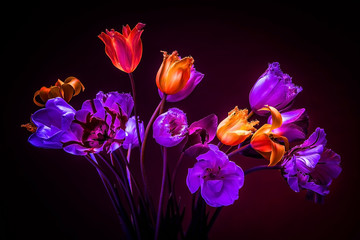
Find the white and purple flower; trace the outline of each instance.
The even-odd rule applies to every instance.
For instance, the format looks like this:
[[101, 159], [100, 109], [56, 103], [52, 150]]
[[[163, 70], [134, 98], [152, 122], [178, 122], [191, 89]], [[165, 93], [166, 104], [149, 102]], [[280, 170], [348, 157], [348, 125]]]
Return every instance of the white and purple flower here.
[[209, 151], [200, 155], [195, 159], [199, 160], [195, 164], [193, 168], [189, 168], [186, 182], [189, 189], [192, 194], [196, 192], [201, 187], [201, 195], [207, 204], [213, 207], [227, 206], [233, 204], [235, 200], [237, 200], [239, 196], [239, 189], [244, 185], [244, 173], [242, 169], [233, 162], [228, 160], [228, 156], [215, 145], [209, 144]]
[[326, 142], [326, 135], [323, 129], [317, 128], [313, 134], [302, 144], [291, 149], [289, 153], [284, 158], [282, 165], [283, 171], [283, 175], [286, 179], [291, 189], [298, 193], [302, 189], [306, 189], [317, 195], [324, 196], [329, 193], [329, 187], [333, 179], [337, 178], [342, 170], [340, 165], [341, 157], [330, 149], [325, 148]]

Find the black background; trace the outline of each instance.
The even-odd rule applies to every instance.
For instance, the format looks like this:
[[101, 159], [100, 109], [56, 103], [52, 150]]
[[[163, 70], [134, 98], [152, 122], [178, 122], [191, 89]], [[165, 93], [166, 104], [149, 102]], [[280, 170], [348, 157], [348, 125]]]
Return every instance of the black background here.
[[[210, 239], [322, 239], [329, 238], [360, 239], [359, 224], [359, 126], [358, 107], [359, 83], [358, 77], [359, 55], [359, 27], [354, 4], [334, 1], [316, 5], [312, 3], [282, 4], [270, 1], [261, 3], [214, 1], [194, 2], [190, 1], [134, 3], [118, 1], [109, 3], [89, 1], [83, 4], [60, 2], [16, 4], [2, 6], [2, 84], [2, 102], [1, 217], [4, 218], [1, 233], [7, 239], [35, 238], [40, 239], [119, 239], [119, 225], [96, 172], [83, 158], [69, 155], [60, 150], [47, 150], [34, 148], [27, 141], [29, 133], [19, 125], [29, 122], [29, 116], [39, 108], [32, 103], [33, 93], [41, 87], [53, 85], [58, 78], [63, 80], [69, 76], [76, 76], [84, 83], [86, 90], [70, 102], [78, 110], [83, 101], [94, 97], [99, 90], [127, 92], [131, 90], [127, 75], [114, 67], [104, 52], [104, 45], [96, 36], [106, 29], [114, 28], [120, 32], [122, 25], [129, 24], [132, 29], [138, 21], [147, 24], [142, 37], [144, 49], [142, 61], [134, 73], [137, 89], [139, 114], [147, 122], [159, 100], [154, 78], [162, 60], [161, 50], [171, 51], [178, 50], [181, 56], [194, 56], [196, 69], [205, 74], [205, 78], [188, 98], [181, 102], [166, 105], [179, 107], [187, 113], [189, 124], [214, 112], [221, 121], [236, 104], [241, 108], [248, 108], [248, 94], [252, 86], [270, 62], [280, 61], [282, 70], [293, 77], [293, 82], [305, 89], [297, 96], [294, 108], [306, 107], [310, 117], [310, 134], [318, 125], [326, 130], [329, 147], [341, 155], [343, 172], [333, 183], [323, 206], [304, 200], [305, 193], [294, 193], [278, 173], [270, 171], [255, 173], [247, 176], [238, 201], [233, 205], [223, 209], [210, 234]], [[151, 189], [157, 197], [160, 186], [161, 161], [158, 147], [154, 144], [148, 144], [146, 168], [151, 174]], [[187, 158], [179, 171], [178, 188], [188, 207], [191, 196], [185, 185], [186, 170], [193, 165], [194, 160]], [[238, 157], [232, 159], [244, 169], [267, 162]], [[170, 156], [175, 156], [177, 149], [170, 149]], [[171, 157], [170, 162], [171, 167], [177, 159]]]

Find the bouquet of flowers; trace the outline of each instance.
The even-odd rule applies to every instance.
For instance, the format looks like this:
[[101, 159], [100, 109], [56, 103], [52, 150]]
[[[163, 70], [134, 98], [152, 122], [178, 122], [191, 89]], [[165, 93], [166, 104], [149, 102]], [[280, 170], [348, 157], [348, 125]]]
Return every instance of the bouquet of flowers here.
[[[58, 80], [54, 86], [44, 87], [35, 92], [33, 100], [36, 105], [42, 108], [32, 114], [30, 123], [21, 125], [32, 133], [28, 140], [33, 146], [50, 149], [61, 149], [73, 155], [83, 156], [96, 170], [118, 217], [123, 234], [128, 239], [207, 239], [209, 231], [223, 207], [234, 204], [244, 183], [245, 176], [255, 171], [274, 170], [283, 176], [292, 190], [296, 192], [306, 189], [308, 198], [320, 204], [329, 192], [330, 183], [341, 173], [340, 156], [326, 147], [326, 135], [324, 129], [318, 128], [308, 136], [309, 118], [304, 108], [292, 110], [292, 103], [302, 88], [293, 84], [290, 76], [282, 72], [278, 62], [271, 63], [255, 83], [249, 94], [250, 111], [236, 107], [229, 112], [227, 117], [219, 122], [216, 115], [212, 114], [189, 124], [185, 113], [177, 107], [165, 108], [166, 103], [179, 102], [191, 94], [205, 76], [195, 69], [193, 56], [181, 57], [176, 50], [171, 53], [162, 50], [163, 60], [155, 78], [160, 101], [146, 125], [137, 112], [136, 91], [133, 74], [141, 59], [143, 51], [141, 37], [145, 24], [139, 23], [132, 30], [129, 25], [123, 26], [122, 34], [114, 30], [103, 32], [99, 36], [105, 45], [105, 51], [115, 67], [128, 74], [132, 88], [132, 93], [122, 93], [115, 91], [106, 93], [99, 91], [94, 98], [84, 102], [80, 110], [75, 110], [68, 102], [86, 88], [77, 77], [69, 77], [64, 81]], [[154, 197], [149, 188], [150, 183], [145, 166], [147, 146], [151, 132], [153, 138], [160, 147], [163, 165], [162, 167], [160, 193], [154, 205]], [[193, 195], [190, 221], [187, 225], [183, 224], [185, 210], [175, 189], [178, 169], [185, 155], [193, 159], [193, 167], [188, 169], [187, 178], [178, 180], [184, 183]], [[244, 170], [230, 158], [235, 155], [266, 159], [270, 163]], [[179, 146], [179, 157], [172, 170], [168, 166], [167, 148]], [[130, 161], [138, 161], [140, 166], [137, 170], [130, 166]], [[254, 116], [268, 117], [265, 123], [256, 120]], [[139, 155], [135, 156], [130, 152], [135, 148], [139, 148]]]

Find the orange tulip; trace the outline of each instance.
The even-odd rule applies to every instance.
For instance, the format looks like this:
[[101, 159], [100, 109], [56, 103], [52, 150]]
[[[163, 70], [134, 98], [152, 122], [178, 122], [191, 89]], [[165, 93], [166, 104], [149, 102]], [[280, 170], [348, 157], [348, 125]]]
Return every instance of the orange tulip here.
[[260, 122], [256, 120], [254, 121], [248, 122], [248, 110], [246, 109], [239, 110], [237, 106], [233, 110], [228, 113], [228, 117], [223, 120], [218, 126], [217, 131], [217, 136], [220, 141], [224, 144], [232, 146], [237, 145], [244, 141], [248, 137], [255, 131], [254, 125], [256, 125]]
[[[277, 164], [282, 158], [285, 152], [289, 148], [289, 144], [287, 138], [273, 133], [272, 131], [277, 128], [279, 128], [282, 124], [282, 117], [276, 108], [267, 105], [259, 111], [266, 110], [271, 112], [272, 118], [272, 124], [265, 124], [253, 134], [250, 142], [251, 146], [265, 158], [270, 161], [269, 166], [273, 166]], [[285, 145], [280, 144], [282, 141]]]
[[127, 73], [130, 73], [134, 71], [138, 65], [141, 59], [142, 55], [142, 42], [140, 38], [144, 28], [145, 24], [139, 22], [131, 31], [129, 25], [123, 26], [122, 33], [121, 34], [113, 29], [110, 31], [106, 30], [106, 33], [102, 32], [98, 37], [104, 42], [105, 46], [105, 51], [108, 56], [111, 60], [114, 66], [123, 71]]
[[190, 77], [190, 71], [195, 59], [191, 57], [187, 57], [180, 59], [177, 51], [173, 51], [172, 55], [168, 55], [166, 51], [162, 51], [163, 53], [163, 61], [158, 71], [156, 78], [156, 84], [160, 91], [166, 94], [171, 95], [177, 93], [185, 87]]
[[[55, 84], [55, 86], [51, 86], [50, 88], [44, 86], [39, 90], [35, 92], [33, 99], [34, 103], [38, 106], [41, 107], [45, 106], [45, 104], [49, 99], [59, 97], [63, 98], [66, 102], [70, 101], [72, 97], [78, 95], [82, 90], [83, 92], [85, 88], [83, 85], [80, 81], [80, 80], [74, 77], [67, 77], [64, 82], [59, 79]], [[42, 101], [43, 102], [39, 102], [37, 99], [38, 95]]]

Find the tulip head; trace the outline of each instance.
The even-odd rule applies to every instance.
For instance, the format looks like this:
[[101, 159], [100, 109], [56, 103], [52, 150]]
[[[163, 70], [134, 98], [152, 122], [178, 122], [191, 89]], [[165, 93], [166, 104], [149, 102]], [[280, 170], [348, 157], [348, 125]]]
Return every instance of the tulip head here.
[[98, 37], [104, 42], [105, 46], [105, 51], [108, 56], [111, 60], [114, 66], [123, 71], [127, 73], [133, 72], [136, 68], [141, 60], [143, 47], [142, 46], [141, 35], [143, 31], [145, 24], [139, 22], [131, 31], [129, 25], [123, 26], [122, 34], [118, 32], [113, 29], [110, 31], [106, 30], [106, 33], [102, 32]]
[[178, 55], [177, 51], [175, 51], [170, 55], [165, 51], [163, 51], [163, 61], [158, 71], [156, 78], [156, 83], [159, 90], [164, 93], [168, 95], [176, 94], [183, 89], [186, 85], [190, 77], [191, 68], [195, 60], [191, 57], [186, 57], [181, 59]]
[[[270, 111], [272, 118], [272, 124], [265, 124], [254, 133], [251, 139], [250, 143], [253, 149], [254, 149], [259, 153], [266, 159], [269, 160], [269, 166], [273, 166], [280, 162], [285, 152], [289, 147], [288, 139], [283, 136], [275, 134], [273, 131], [274, 130], [281, 127], [282, 123], [282, 116], [276, 108], [267, 105], [258, 111]], [[280, 143], [283, 141], [284, 145]]]
[[256, 125], [260, 122], [256, 120], [254, 121], [248, 122], [248, 110], [246, 109], [239, 110], [237, 106], [232, 110], [228, 113], [228, 117], [223, 120], [218, 126], [217, 131], [217, 136], [220, 141], [224, 144], [232, 146], [237, 145], [244, 141], [248, 137], [256, 130], [254, 127]]

